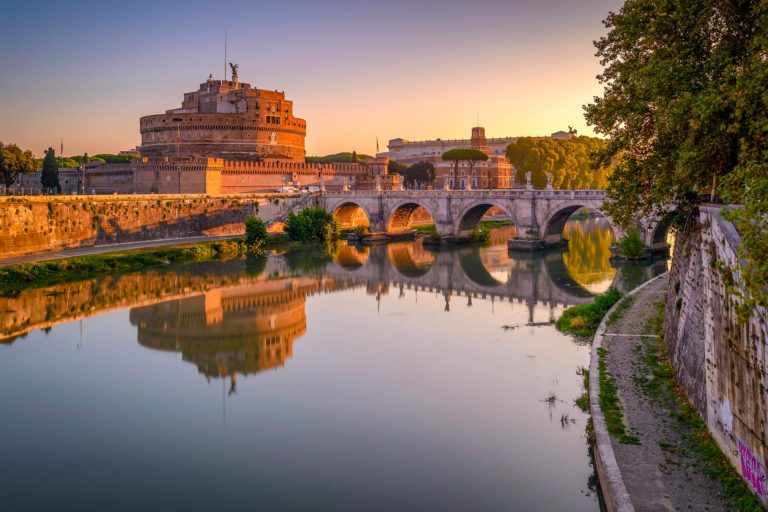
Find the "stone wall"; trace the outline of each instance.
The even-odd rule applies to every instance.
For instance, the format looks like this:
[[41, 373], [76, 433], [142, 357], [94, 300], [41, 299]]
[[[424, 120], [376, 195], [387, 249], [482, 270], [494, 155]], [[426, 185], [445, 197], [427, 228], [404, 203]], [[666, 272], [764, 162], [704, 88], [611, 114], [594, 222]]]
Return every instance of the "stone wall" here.
[[174, 194], [170, 195], [86, 196], [53, 196], [7, 197], [0, 198], [0, 255], [6, 257], [78, 247], [206, 235], [227, 235], [244, 233], [244, 219], [256, 214], [267, 222], [282, 215], [289, 206], [300, 199], [274, 194], [215, 196]]
[[741, 245], [740, 238], [733, 225], [722, 217], [718, 208], [713, 206], [701, 206], [699, 216], [699, 224], [694, 232], [676, 241], [665, 313], [665, 339], [682, 387], [708, 425], [709, 430], [737, 470], [741, 472], [743, 458], [762, 466], [757, 473], [765, 472], [768, 451], [766, 429], [768, 392], [766, 378], [766, 346], [768, 342], [768, 312], [760, 308], [750, 309], [745, 320], [738, 317], [739, 297], [731, 291], [740, 287], [738, 251]]

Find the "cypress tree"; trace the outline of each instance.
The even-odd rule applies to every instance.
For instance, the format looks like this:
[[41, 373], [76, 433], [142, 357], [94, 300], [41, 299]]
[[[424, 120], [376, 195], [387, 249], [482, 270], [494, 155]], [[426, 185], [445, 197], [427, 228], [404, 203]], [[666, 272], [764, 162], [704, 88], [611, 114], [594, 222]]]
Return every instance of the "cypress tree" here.
[[50, 147], [45, 152], [45, 156], [42, 163], [41, 183], [44, 188], [51, 189], [55, 188], [58, 193], [62, 192], [59, 180], [58, 165], [55, 155], [55, 150]]

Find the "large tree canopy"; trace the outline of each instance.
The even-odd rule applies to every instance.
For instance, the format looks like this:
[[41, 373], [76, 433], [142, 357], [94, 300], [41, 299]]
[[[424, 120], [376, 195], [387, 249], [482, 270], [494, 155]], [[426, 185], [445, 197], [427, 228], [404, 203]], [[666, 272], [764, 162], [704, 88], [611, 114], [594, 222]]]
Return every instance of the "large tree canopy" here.
[[422, 186], [434, 185], [435, 175], [435, 168], [433, 164], [429, 162], [418, 162], [399, 172], [404, 177], [405, 185], [412, 186], [417, 183], [424, 185]]
[[557, 189], [601, 189], [606, 187], [609, 169], [607, 165], [592, 166], [591, 155], [605, 149], [607, 143], [602, 139], [593, 137], [577, 136], [568, 140], [551, 138], [531, 137], [521, 137], [507, 147], [507, 158], [516, 169], [516, 182], [523, 183], [526, 172], [532, 172], [532, 184], [537, 188], [542, 188], [546, 185], [548, 172], [552, 174], [553, 187]]
[[11, 192], [7, 189], [15, 183], [20, 174], [34, 172], [37, 166], [37, 162], [30, 150], [22, 151], [16, 144], [9, 144], [5, 145], [0, 141], [0, 175], [2, 175], [2, 179], [8, 193]]
[[587, 121], [611, 139], [601, 158], [619, 160], [609, 183], [609, 201], [606, 208], [620, 224], [627, 225], [639, 214], [656, 214], [670, 204], [683, 211], [691, 205], [696, 194], [709, 193], [718, 190], [726, 200], [743, 204], [745, 208], [733, 213], [747, 252], [750, 277], [765, 280], [768, 276], [768, 168], [765, 163], [768, 152], [768, 2], [764, 0], [628, 0], [618, 13], [610, 13], [604, 23], [609, 30], [607, 35], [595, 43], [605, 71], [597, 77], [605, 87], [604, 95], [585, 107]]

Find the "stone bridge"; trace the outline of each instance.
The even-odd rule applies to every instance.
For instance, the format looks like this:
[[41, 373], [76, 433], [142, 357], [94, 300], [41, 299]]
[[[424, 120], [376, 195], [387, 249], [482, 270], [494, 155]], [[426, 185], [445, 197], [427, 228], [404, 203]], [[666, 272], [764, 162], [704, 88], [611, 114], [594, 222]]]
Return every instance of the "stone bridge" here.
[[[490, 208], [497, 207], [504, 211], [517, 229], [518, 236], [524, 239], [541, 242], [541, 247], [563, 243], [563, 228], [569, 217], [580, 208], [586, 208], [600, 212], [606, 196], [604, 190], [538, 190], [527, 189], [479, 190], [378, 190], [324, 192], [319, 198], [320, 203], [338, 219], [342, 228], [352, 228], [359, 225], [369, 225], [371, 232], [392, 235], [408, 232], [413, 228], [413, 212], [421, 206], [431, 214], [438, 234], [442, 237], [459, 237], [468, 236]], [[669, 222], [642, 219], [637, 226], [646, 247], [652, 250], [666, 248], [666, 236]], [[607, 216], [617, 240], [625, 233]]]

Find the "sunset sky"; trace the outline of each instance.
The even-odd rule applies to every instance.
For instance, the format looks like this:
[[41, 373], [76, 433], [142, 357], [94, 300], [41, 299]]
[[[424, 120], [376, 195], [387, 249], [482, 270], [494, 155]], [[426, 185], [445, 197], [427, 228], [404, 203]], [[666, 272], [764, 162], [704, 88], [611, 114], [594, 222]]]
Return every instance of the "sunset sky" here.
[[602, 91], [594, 76], [601, 70], [592, 42], [605, 32], [601, 19], [621, 6], [621, 0], [603, 0], [345, 1], [243, 1], [23, 2], [10, 0], [0, 17], [0, 141], [16, 143], [40, 156], [47, 145], [57, 148], [64, 137], [64, 154], [115, 152], [139, 145], [139, 117], [180, 106], [183, 93], [194, 90], [211, 74], [221, 79], [224, 72], [223, 40], [225, 27], [229, 35], [229, 61], [239, 63], [240, 80], [261, 88], [283, 90], [294, 103], [295, 115], [307, 119], [307, 154], [327, 154], [345, 150], [373, 154], [377, 136], [383, 152], [389, 139], [467, 138], [478, 114], [488, 136], [543, 135], [571, 126], [589, 135], [580, 107]]

